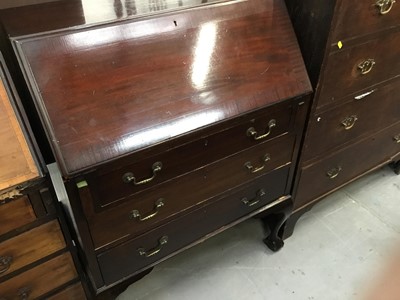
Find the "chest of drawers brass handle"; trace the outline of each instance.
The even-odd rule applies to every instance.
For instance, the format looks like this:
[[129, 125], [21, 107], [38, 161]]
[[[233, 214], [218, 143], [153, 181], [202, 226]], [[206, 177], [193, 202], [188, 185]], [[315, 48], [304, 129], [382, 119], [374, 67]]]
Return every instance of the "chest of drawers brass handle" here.
[[377, 90], [375, 89], [374, 89], [370, 91], [356, 96], [353, 98], [356, 100], [361, 100], [368, 96], [369, 96], [375, 92]]
[[2, 274], [8, 271], [11, 265], [13, 258], [10, 256], [0, 256], [0, 274]]
[[396, 143], [400, 144], [400, 134], [397, 135], [393, 137], [393, 138]]
[[142, 218], [140, 212], [137, 210], [132, 210], [129, 216], [130, 219], [136, 219], [141, 222], [148, 220], [152, 218], [158, 214], [160, 208], [164, 206], [164, 200], [162, 197], [155, 202], [154, 210], [155, 211], [145, 217]]
[[253, 166], [251, 162], [246, 162], [244, 165], [245, 168], [247, 169], [252, 173], [256, 173], [263, 170], [264, 169], [267, 162], [271, 159], [269, 154], [267, 154], [263, 156], [262, 160], [263, 164], [261, 166], [255, 167]]
[[157, 173], [161, 171], [162, 169], [162, 164], [161, 162], [157, 162], [152, 165], [152, 173], [153, 173], [151, 177], [140, 181], [136, 181], [136, 179], [133, 173], [129, 172], [124, 174], [122, 177], [123, 182], [128, 183], [132, 183], [136, 186], [137, 185], [142, 185], [150, 182], [156, 177]]
[[249, 207], [253, 206], [260, 202], [262, 197], [263, 197], [267, 194], [266, 193], [263, 189], [261, 189], [257, 192], [257, 195], [254, 199], [250, 200], [249, 200], [245, 197], [241, 199], [242, 203], [243, 203]]
[[153, 256], [161, 251], [163, 245], [167, 244], [168, 240], [168, 236], [163, 236], [159, 239], [158, 244], [158, 246], [153, 249], [149, 250], [147, 250], [143, 248], [138, 248], [137, 250], [141, 256], [145, 256], [147, 258]]
[[265, 138], [269, 136], [271, 133], [272, 128], [276, 127], [276, 121], [275, 119], [271, 119], [268, 123], [267, 132], [261, 135], [258, 135], [258, 133], [255, 129], [254, 127], [250, 127], [247, 131], [247, 135], [251, 137], [253, 137], [254, 140], [260, 140]]
[[327, 171], [326, 175], [331, 179], [333, 179], [337, 177], [341, 171], [343, 169], [339, 166], [337, 167], [336, 167], [328, 171]]
[[370, 73], [376, 63], [374, 59], [368, 59], [358, 64], [357, 68], [358, 68], [361, 74], [362, 75], [366, 75], [366, 74]]
[[341, 123], [341, 125], [343, 125], [345, 129], [345, 130], [349, 130], [349, 129], [353, 128], [353, 127], [358, 119], [359, 118], [355, 115], [351, 115], [353, 116], [350, 116], [344, 119]]
[[393, 6], [396, 1], [394, 0], [379, 0], [374, 4], [378, 7], [380, 15], [384, 15], [390, 12], [393, 7]]

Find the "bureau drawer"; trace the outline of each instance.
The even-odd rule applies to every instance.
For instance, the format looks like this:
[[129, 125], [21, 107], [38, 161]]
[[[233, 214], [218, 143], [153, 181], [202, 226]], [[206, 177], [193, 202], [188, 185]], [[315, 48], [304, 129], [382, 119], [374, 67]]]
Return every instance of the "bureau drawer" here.
[[[284, 136], [261, 144], [224, 159], [160, 185], [155, 188], [133, 196], [130, 201], [97, 213], [91, 208], [84, 204], [84, 206], [95, 247], [98, 248], [122, 238], [144, 232], [152, 228], [157, 224], [183, 211], [200, 204], [214, 197], [270, 171], [281, 166], [290, 164], [294, 146], [294, 137], [289, 135]], [[81, 194], [81, 199], [85, 199], [90, 191], [88, 187], [79, 190]], [[249, 165], [253, 165], [253, 169], [249, 169]]]
[[68, 287], [62, 291], [46, 299], [49, 300], [83, 300], [87, 299], [82, 286], [81, 283], [77, 283], [73, 285]]
[[0, 283], [0, 297], [8, 300], [27, 299], [35, 299], [69, 282], [77, 277], [77, 275], [71, 255], [69, 253], [65, 253], [29, 270], [6, 281]]
[[297, 191], [295, 194], [295, 208], [299, 208], [311, 201], [316, 199], [348, 182], [354, 178], [371, 169], [379, 165], [390, 161], [396, 154], [400, 153], [400, 122], [366, 139], [338, 152], [315, 164], [302, 168]]
[[30, 223], [36, 220], [36, 216], [29, 200], [28, 196], [23, 196], [19, 198], [8, 202], [0, 203], [0, 218], [1, 222], [0, 231], [0, 235], [4, 234], [10, 231], [18, 228], [22, 226]]
[[0, 243], [0, 278], [5, 275], [10, 273], [62, 249], [66, 246], [63, 235], [57, 220], [54, 220], [15, 237]]
[[[139, 155], [132, 154], [132, 157], [126, 165], [111, 172], [107, 169], [97, 171], [87, 178], [89, 185], [97, 187], [97, 193], [102, 196], [98, 198], [98, 205], [103, 206], [121, 200], [129, 196], [152, 187], [158, 184], [199, 168], [212, 162], [223, 158], [250, 147], [258, 144], [263, 141], [268, 140], [289, 131], [295, 114], [294, 106], [286, 104], [274, 107], [271, 107], [268, 111], [248, 119], [233, 127], [204, 137], [142, 160]], [[249, 129], [253, 128], [260, 135], [268, 133], [266, 137], [258, 140], [248, 134]]]
[[345, 0], [341, 2], [333, 35], [333, 42], [336, 42], [357, 36], [360, 36], [376, 32], [396, 26], [400, 25], [400, 4], [394, 0], [373, 0], [347, 1]]
[[289, 168], [284, 167], [269, 174], [259, 179], [249, 186], [229, 196], [175, 220], [163, 226], [157, 228], [139, 237], [112, 249], [98, 255], [98, 260], [106, 285], [108, 285], [134, 273], [147, 266], [211, 233], [257, 209], [270, 203], [284, 194]]
[[[390, 84], [370, 89], [365, 91], [358, 95], [347, 98], [348, 100], [358, 98], [362, 98], [316, 115], [311, 119], [307, 135], [305, 149], [303, 153], [303, 161], [311, 159], [324, 152], [371, 133], [376, 132], [393, 124], [400, 120], [400, 100], [398, 96], [400, 93], [400, 81], [396, 80]], [[327, 138], [320, 139], [324, 136]]]
[[400, 73], [400, 61], [398, 58], [398, 50], [400, 47], [400, 31], [393, 33], [387, 33], [383, 34], [378, 38], [373, 39], [345, 50], [336, 52], [330, 54], [328, 60], [324, 75], [324, 81], [318, 99], [318, 108], [327, 105], [339, 102], [341, 98], [349, 94], [365, 89], [370, 86], [392, 78], [396, 76]]

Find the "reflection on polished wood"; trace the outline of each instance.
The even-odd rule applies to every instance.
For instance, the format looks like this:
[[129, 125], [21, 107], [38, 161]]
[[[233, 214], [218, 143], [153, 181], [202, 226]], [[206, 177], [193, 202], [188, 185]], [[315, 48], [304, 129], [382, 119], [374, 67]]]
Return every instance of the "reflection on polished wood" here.
[[289, 21], [286, 16], [283, 1], [254, 1], [228, 1], [221, 5], [200, 7], [154, 18], [121, 23], [116, 26], [100, 27], [33, 38], [17, 38], [19, 53], [29, 69], [31, 87], [35, 93], [53, 143], [53, 147], [66, 175], [72, 174], [132, 152], [212, 124], [310, 91], [310, 87]]
[[5, 88], [2, 78], [0, 81], [0, 135], [1, 139], [0, 154], [0, 190], [3, 190], [29, 180], [39, 177], [39, 172], [33, 158], [21, 127], [12, 106], [7, 92]]

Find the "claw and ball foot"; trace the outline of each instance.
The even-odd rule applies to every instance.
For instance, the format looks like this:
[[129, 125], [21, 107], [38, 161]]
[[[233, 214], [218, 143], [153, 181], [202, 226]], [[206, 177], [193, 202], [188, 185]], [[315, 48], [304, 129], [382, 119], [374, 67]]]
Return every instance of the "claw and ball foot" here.
[[400, 175], [400, 160], [396, 162], [392, 162], [390, 165], [390, 166], [393, 170], [396, 173], [394, 174]]
[[267, 246], [270, 249], [275, 252], [279, 251], [284, 245], [283, 237], [286, 220], [288, 219], [292, 212], [293, 208], [293, 202], [291, 198], [289, 198], [275, 207], [274, 207], [272, 211], [267, 215], [262, 218], [262, 220], [265, 230], [270, 233], [263, 241]]

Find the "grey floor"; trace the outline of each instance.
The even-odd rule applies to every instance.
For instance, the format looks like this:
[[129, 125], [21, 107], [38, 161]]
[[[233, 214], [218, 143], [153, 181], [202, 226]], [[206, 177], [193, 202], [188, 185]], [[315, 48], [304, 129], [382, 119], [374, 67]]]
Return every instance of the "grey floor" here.
[[286, 241], [283, 249], [277, 253], [273, 253], [265, 247], [261, 241], [263, 237], [262, 229], [258, 221], [253, 219], [245, 222], [223, 233], [160, 264], [146, 277], [130, 286], [124, 293], [119, 296], [118, 300], [144, 299], [155, 300], [238, 299], [266, 299], [277, 300], [284, 299], [309, 300], [313, 299], [332, 300], [360, 299], [367, 287], [371, 285], [372, 277], [377, 274], [400, 242], [400, 176], [396, 176], [389, 168], [383, 168], [355, 182], [326, 198], [301, 218], [292, 237]]

